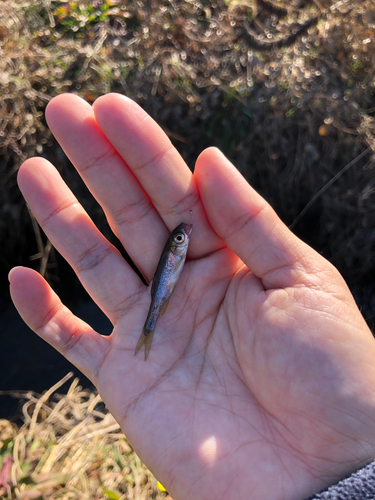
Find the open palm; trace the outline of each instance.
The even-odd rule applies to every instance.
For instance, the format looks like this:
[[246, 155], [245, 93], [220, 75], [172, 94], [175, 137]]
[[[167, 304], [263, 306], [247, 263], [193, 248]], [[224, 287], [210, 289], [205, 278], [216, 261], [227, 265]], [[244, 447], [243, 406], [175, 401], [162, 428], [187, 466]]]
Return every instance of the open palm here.
[[36, 272], [18, 267], [11, 272], [11, 293], [18, 310], [30, 327], [65, 355], [92, 380], [138, 453], [175, 499], [303, 499], [374, 458], [375, 404], [375, 342], [341, 277], [331, 265], [293, 235], [220, 152], [212, 148], [201, 153], [193, 176], [162, 130], [139, 106], [122, 96], [110, 94], [97, 100], [93, 108], [74, 95], [63, 95], [53, 99], [46, 112], [51, 129], [103, 209], [112, 228], [146, 279], [150, 282], [169, 232], [181, 222], [189, 222], [189, 211], [193, 209], [193, 228], [188, 259], [165, 316], [159, 318], [149, 359], [133, 355], [150, 303], [150, 292], [115, 249], [101, 235], [52, 165], [42, 158], [29, 159], [20, 170], [19, 183], [25, 197], [50, 240], [75, 269], [81, 281], [114, 325], [112, 336], [102, 337], [65, 308], [44, 280]]

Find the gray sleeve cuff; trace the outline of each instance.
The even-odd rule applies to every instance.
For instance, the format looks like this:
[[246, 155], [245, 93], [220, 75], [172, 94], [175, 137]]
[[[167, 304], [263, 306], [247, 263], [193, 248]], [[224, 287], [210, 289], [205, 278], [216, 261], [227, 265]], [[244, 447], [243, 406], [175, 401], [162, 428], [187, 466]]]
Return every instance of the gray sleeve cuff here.
[[372, 463], [354, 473], [350, 476], [342, 480], [338, 483], [328, 488], [320, 493], [310, 497], [306, 500], [371, 500], [375, 499], [375, 462]]

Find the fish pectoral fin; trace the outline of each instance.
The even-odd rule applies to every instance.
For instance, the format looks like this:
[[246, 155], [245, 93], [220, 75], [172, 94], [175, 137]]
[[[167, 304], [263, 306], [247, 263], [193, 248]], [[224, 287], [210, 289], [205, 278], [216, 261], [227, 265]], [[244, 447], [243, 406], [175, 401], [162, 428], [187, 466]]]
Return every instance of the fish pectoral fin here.
[[164, 305], [162, 309], [161, 308], [160, 316], [163, 316], [165, 313], [168, 307], [169, 301], [169, 299]]
[[153, 338], [154, 331], [150, 331], [150, 332], [143, 330], [141, 335], [138, 341], [136, 346], [134, 355], [138, 355], [137, 354], [143, 345], [145, 345], [145, 359], [146, 361], [150, 351]]

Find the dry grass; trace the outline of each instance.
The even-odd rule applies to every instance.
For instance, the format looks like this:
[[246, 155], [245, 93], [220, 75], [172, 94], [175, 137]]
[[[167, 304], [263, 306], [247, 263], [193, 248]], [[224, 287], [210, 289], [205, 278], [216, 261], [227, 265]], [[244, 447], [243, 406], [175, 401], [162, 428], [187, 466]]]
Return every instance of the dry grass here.
[[113, 417], [106, 409], [99, 395], [93, 391], [81, 389], [78, 379], [74, 379], [65, 395], [55, 392], [71, 378], [73, 374], [69, 374], [41, 396], [34, 393], [13, 394], [27, 401], [22, 406], [24, 425], [19, 429], [8, 420], [0, 420], [0, 497], [6, 499], [29, 500], [35, 499], [94, 500], [104, 499], [121, 500], [172, 499], [167, 494], [160, 491], [154, 477], [143, 465], [132, 449]]
[[[49, 279], [58, 284], [61, 263], [32, 224], [16, 186], [15, 174], [22, 160], [34, 154], [44, 155], [54, 163], [106, 235], [111, 237], [103, 214], [91, 200], [60, 149], [54, 142], [44, 120], [45, 105], [55, 95], [62, 92], [76, 92], [90, 102], [103, 93], [113, 91], [125, 93], [138, 101], [165, 129], [191, 168], [202, 148], [217, 145], [233, 160], [239, 169], [273, 206], [287, 224], [291, 224], [307, 204], [343, 167], [375, 142], [375, 83], [374, 64], [375, 6], [372, 0], [294, 0], [290, 1], [252, 0], [221, 0], [213, 4], [205, 0], [167, 1], [86, 0], [81, 2], [45, 1], [41, 2], [3, 0], [0, 16], [0, 170], [0, 272], [6, 284], [6, 273], [14, 264], [30, 264], [29, 257], [34, 256], [34, 267], [46, 272]], [[375, 274], [375, 264], [372, 258], [375, 245], [374, 157], [369, 154], [356, 163], [320, 195], [294, 228], [295, 232], [332, 261], [344, 275], [350, 285], [359, 288]]]

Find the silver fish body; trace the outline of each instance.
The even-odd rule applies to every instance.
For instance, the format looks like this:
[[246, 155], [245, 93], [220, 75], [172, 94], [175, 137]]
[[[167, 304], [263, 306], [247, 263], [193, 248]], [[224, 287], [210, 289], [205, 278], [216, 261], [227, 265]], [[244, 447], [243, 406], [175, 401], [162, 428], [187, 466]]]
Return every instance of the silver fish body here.
[[180, 277], [186, 258], [189, 242], [189, 238], [192, 231], [192, 224], [182, 223], [174, 229], [170, 235], [163, 250], [152, 284], [151, 291], [151, 305], [140, 337], [135, 350], [135, 356], [141, 348], [144, 343], [145, 347], [145, 361], [150, 351], [157, 320], [160, 316], [164, 314], [167, 308], [169, 300]]

